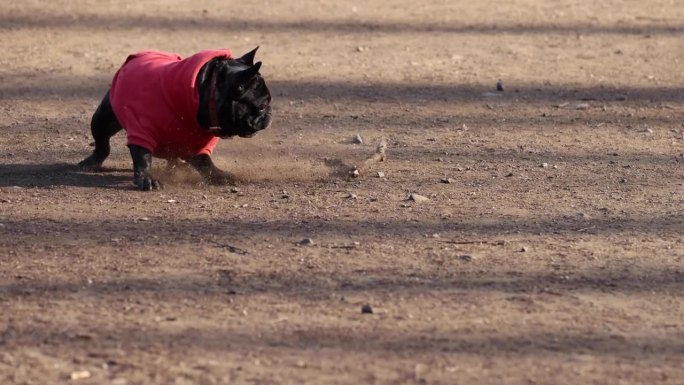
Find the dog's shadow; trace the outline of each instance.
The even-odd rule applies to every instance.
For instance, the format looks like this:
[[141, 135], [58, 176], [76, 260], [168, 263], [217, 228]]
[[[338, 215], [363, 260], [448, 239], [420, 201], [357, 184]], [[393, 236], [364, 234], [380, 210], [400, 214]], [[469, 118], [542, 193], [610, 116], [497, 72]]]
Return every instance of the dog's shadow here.
[[57, 163], [53, 164], [6, 164], [0, 165], [0, 187], [7, 187], [16, 186], [29, 188], [36, 187], [72, 186], [77, 187], [114, 188], [119, 189], [133, 188], [131, 171], [126, 169], [104, 168], [95, 172], [89, 172], [81, 171], [77, 165], [65, 163]]

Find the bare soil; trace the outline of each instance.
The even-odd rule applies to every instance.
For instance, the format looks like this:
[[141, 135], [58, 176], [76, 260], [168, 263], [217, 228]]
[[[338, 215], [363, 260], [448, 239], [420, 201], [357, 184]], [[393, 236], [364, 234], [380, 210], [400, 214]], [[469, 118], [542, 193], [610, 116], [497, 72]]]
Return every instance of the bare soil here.
[[[0, 2], [0, 383], [9, 384], [465, 384], [684, 384], [684, 3], [678, 0], [628, 1], [414, 1], [402, 0], [265, 2], [193, 1], [12, 0]], [[74, 165], [90, 152], [89, 120], [119, 65], [130, 52], [150, 48], [190, 54], [202, 49], [227, 47], [240, 54], [256, 46], [274, 99], [274, 124], [254, 138], [221, 141], [215, 155], [218, 164], [239, 176], [239, 188], [206, 186], [189, 170], [166, 171], [162, 159], [154, 164], [166, 183], [164, 191], [141, 192], [133, 190], [131, 164], [123, 135], [116, 136], [106, 172], [80, 173]], [[386, 161], [367, 164], [358, 178], [347, 178], [347, 167], [364, 164], [384, 137], [388, 143]], [[424, 203], [405, 200], [411, 192], [429, 198]], [[358, 133], [365, 143], [351, 142]], [[374, 313], [361, 313], [367, 303]]]

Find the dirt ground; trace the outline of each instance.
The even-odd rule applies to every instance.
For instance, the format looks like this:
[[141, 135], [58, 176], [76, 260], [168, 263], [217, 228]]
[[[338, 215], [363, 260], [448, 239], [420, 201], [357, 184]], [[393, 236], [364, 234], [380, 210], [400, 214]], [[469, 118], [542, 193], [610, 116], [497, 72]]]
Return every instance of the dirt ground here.
[[[628, 1], [414, 1], [402, 0], [262, 2], [194, 1], [10, 0], [0, 2], [0, 383], [5, 384], [569, 384], [684, 384], [684, 3], [678, 0]], [[217, 164], [239, 176], [238, 189], [202, 185], [198, 176], [184, 169], [166, 173], [163, 159], [154, 163], [167, 186], [163, 191], [135, 192], [124, 134], [117, 135], [104, 172], [80, 173], [74, 165], [90, 152], [89, 119], [127, 53], [151, 48], [190, 54], [202, 49], [228, 47], [239, 55], [257, 46], [274, 100], [273, 126], [251, 139], [222, 140], [215, 153]], [[363, 164], [383, 138], [387, 140], [387, 161], [369, 164], [355, 180], [344, 176], [344, 167]], [[429, 198], [424, 203], [405, 200], [411, 192]], [[372, 306], [373, 314], [361, 314], [364, 304]], [[365, 143], [351, 142], [358, 133]]]

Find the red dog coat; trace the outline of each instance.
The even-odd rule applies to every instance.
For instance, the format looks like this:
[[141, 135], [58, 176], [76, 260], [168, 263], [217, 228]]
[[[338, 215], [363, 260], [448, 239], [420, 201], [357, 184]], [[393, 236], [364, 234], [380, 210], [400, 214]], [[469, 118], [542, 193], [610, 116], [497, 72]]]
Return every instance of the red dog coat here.
[[128, 145], [136, 145], [147, 149], [157, 158], [188, 158], [194, 155], [211, 154], [219, 138], [200, 127], [197, 121], [197, 112], [199, 104], [199, 94], [195, 82], [201, 67], [213, 58], [219, 57], [232, 59], [231, 51], [225, 50], [205, 50], [183, 60], [178, 54], [155, 51], [143, 51], [130, 55], [114, 77], [110, 92], [110, 101], [116, 117], [126, 131]]

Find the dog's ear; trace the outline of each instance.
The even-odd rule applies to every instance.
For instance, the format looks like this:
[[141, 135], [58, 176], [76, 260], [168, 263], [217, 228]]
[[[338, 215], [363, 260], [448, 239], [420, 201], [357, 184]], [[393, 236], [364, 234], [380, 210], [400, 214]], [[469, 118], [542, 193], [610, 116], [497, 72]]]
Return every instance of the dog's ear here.
[[238, 75], [238, 82], [240, 83], [244, 83], [251, 79], [252, 78], [258, 73], [262, 63], [261, 62], [257, 62], [252, 66], [246, 69], [239, 72]]
[[256, 48], [249, 52], [245, 54], [241, 57], [237, 59], [236, 60], [251, 66], [254, 65], [254, 61], [255, 55], [259, 47], [258, 45]]

